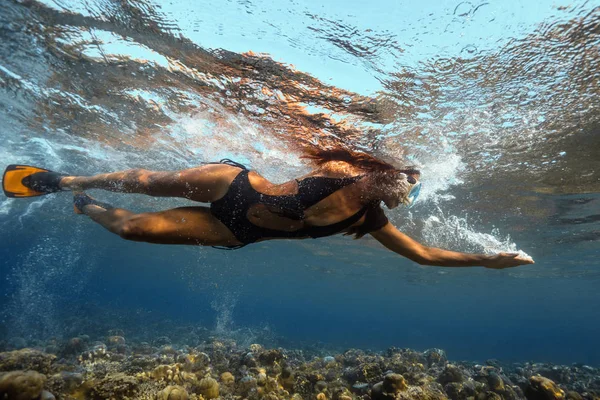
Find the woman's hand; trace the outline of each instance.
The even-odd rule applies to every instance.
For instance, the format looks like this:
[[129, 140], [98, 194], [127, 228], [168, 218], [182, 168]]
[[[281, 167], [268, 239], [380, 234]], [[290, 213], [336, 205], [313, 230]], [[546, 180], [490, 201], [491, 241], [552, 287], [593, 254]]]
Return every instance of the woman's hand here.
[[378, 230], [370, 233], [373, 237], [389, 249], [421, 265], [427, 265], [447, 267], [467, 267], [482, 266], [493, 269], [501, 269], [515, 267], [526, 264], [533, 264], [534, 260], [527, 256], [523, 256], [518, 253], [501, 253], [494, 255], [461, 253], [442, 249], [424, 246], [396, 229], [389, 221], [385, 226]]
[[484, 267], [492, 269], [500, 269], [516, 267], [520, 265], [531, 264], [535, 264], [534, 260], [530, 257], [521, 255], [518, 253], [499, 253], [489, 257], [482, 263]]

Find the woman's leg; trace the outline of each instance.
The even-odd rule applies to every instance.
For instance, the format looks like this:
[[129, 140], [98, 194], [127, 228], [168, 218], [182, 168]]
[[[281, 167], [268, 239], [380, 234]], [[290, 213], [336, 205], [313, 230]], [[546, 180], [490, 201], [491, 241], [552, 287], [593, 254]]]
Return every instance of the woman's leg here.
[[83, 207], [82, 212], [108, 230], [128, 240], [162, 244], [177, 244], [219, 246], [230, 246], [242, 244], [233, 235], [226, 226], [213, 216], [207, 207], [184, 207], [158, 212], [136, 214], [127, 210], [115, 208], [107, 210], [95, 205], [88, 205]]
[[239, 168], [221, 164], [210, 164], [200, 167], [174, 172], [158, 172], [141, 169], [135, 169], [124, 171], [97, 175], [89, 177], [77, 176], [70, 176], [63, 178], [60, 183], [62, 189], [72, 190], [101, 189], [116, 192], [145, 194], [160, 197], [182, 197], [201, 202], [211, 202], [225, 195], [231, 182], [239, 172]]

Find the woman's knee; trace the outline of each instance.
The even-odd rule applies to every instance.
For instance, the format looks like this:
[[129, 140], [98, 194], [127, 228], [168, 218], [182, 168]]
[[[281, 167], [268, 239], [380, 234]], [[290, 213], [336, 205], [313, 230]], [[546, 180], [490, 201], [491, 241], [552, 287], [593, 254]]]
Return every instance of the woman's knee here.
[[144, 237], [148, 236], [148, 231], [144, 226], [134, 219], [128, 219], [120, 224], [117, 233], [120, 237], [127, 240], [138, 241], [143, 241]]

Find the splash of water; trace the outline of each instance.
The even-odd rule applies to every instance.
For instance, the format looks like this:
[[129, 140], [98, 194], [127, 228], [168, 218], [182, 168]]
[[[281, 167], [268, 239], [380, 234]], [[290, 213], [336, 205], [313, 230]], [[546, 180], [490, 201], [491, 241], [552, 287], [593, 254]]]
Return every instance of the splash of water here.
[[498, 229], [494, 228], [490, 233], [486, 233], [480, 232], [469, 222], [467, 217], [461, 217], [454, 215], [445, 216], [441, 209], [437, 207], [437, 213], [426, 218], [423, 223], [422, 234], [426, 243], [433, 246], [451, 249], [458, 249], [475, 253], [495, 254], [501, 252], [505, 252], [518, 253], [523, 256], [530, 257], [528, 254], [518, 249], [515, 243], [513, 243], [509, 235], [503, 237]]

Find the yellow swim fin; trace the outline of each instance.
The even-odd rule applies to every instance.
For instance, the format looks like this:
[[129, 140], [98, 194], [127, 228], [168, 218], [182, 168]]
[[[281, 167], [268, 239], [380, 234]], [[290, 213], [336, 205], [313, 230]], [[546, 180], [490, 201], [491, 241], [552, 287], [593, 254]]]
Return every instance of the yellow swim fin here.
[[30, 197], [43, 195], [63, 190], [59, 186], [60, 181], [65, 175], [48, 170], [36, 167], [25, 165], [9, 165], [4, 172], [2, 184], [4, 192], [7, 197], [13, 198]]

